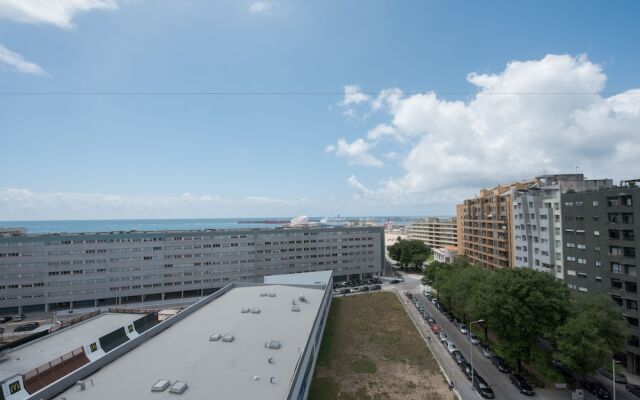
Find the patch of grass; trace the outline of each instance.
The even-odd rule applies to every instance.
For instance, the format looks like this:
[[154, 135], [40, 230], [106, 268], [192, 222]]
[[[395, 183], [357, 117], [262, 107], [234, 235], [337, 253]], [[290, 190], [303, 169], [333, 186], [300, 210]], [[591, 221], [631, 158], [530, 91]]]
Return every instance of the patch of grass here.
[[339, 388], [340, 388], [337, 382], [331, 378], [327, 377], [315, 377], [309, 391], [308, 399], [323, 400], [333, 400], [338, 398]]
[[359, 359], [352, 363], [352, 370], [357, 373], [362, 373], [373, 374], [377, 372], [377, 367], [376, 363], [365, 357]]

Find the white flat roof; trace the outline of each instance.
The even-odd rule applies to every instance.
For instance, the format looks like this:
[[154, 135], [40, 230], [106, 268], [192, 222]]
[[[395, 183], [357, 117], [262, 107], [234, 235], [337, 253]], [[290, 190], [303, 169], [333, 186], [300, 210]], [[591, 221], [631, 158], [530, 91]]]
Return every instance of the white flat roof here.
[[[234, 400], [275, 399], [285, 399], [294, 376], [299, 358], [303, 353], [322, 302], [324, 290], [321, 286], [315, 288], [281, 285], [236, 286], [175, 324], [109, 364], [84, 380], [93, 382], [83, 392], [76, 386], [70, 388], [55, 398], [109, 400], [116, 398], [141, 400], [148, 399], [206, 399], [210, 398]], [[151, 388], [158, 380], [185, 381], [189, 388], [181, 395], [169, 393], [169, 388], [163, 392], [151, 392]], [[210, 341], [210, 336], [217, 333], [222, 335], [231, 334], [235, 336], [234, 342]], [[265, 344], [275, 339], [281, 343], [281, 349], [269, 349]], [[242, 307], [259, 308], [261, 313], [241, 313]], [[299, 312], [292, 312], [293, 298], [300, 308]], [[268, 292], [274, 292], [277, 296], [273, 297], [259, 295]], [[302, 303], [297, 299], [301, 293], [308, 300]]]
[[16, 374], [23, 374], [71, 351], [79, 347], [90, 343], [119, 327], [127, 325], [145, 315], [139, 314], [105, 313], [63, 329], [16, 348], [8, 351], [6, 355], [8, 359], [0, 362], [0, 381]]
[[299, 273], [285, 274], [266, 276], [264, 278], [264, 284], [289, 284], [312, 285], [327, 284], [332, 274], [332, 270], [324, 270], [322, 271], [318, 271]]

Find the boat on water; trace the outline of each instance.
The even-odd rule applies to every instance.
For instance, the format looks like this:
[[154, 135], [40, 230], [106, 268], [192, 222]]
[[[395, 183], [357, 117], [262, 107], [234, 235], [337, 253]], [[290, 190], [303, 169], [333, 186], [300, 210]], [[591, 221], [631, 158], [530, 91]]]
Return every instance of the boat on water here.
[[347, 226], [351, 225], [351, 221], [339, 215], [336, 217], [325, 217], [321, 218], [320, 223], [324, 225], [339, 226]]

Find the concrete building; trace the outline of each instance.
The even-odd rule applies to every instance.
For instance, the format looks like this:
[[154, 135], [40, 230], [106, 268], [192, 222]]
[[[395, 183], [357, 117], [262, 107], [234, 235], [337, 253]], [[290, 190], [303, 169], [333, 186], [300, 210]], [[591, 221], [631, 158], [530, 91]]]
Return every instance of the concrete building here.
[[640, 374], [640, 313], [638, 309], [638, 288], [640, 281], [638, 270], [638, 258], [640, 254], [640, 239], [634, 234], [640, 231], [640, 189], [636, 181], [626, 181], [618, 187], [601, 190], [562, 194], [564, 265], [564, 278], [568, 286], [577, 294], [581, 292], [592, 292], [603, 293], [611, 297], [628, 323], [630, 336], [622, 354], [618, 354], [617, 358], [623, 362], [628, 370], [636, 374]]
[[[50, 398], [72, 400], [149, 399], [204, 399], [213, 397], [223, 399], [303, 400], [307, 398], [328, 313], [331, 305], [332, 270], [267, 278], [264, 284], [231, 284], [111, 351], [95, 361], [35, 393], [30, 393], [30, 398]], [[77, 384], [78, 379], [85, 383]]]
[[351, 227], [323, 227], [301, 226], [293, 228], [188, 231], [116, 232], [71, 234], [16, 235], [0, 237], [0, 314], [98, 307], [131, 303], [205, 296], [232, 282], [262, 282], [263, 277], [268, 275], [333, 269], [336, 280], [369, 278], [380, 273], [385, 257], [383, 226]]
[[526, 181], [516, 182], [506, 185], [500, 185], [491, 189], [482, 189], [477, 197], [466, 200], [456, 208], [457, 216], [458, 246], [458, 253], [468, 259], [471, 263], [493, 269], [511, 268], [514, 264], [511, 229], [512, 225], [512, 210], [511, 199], [513, 191], [529, 187], [537, 183], [536, 179]]
[[578, 192], [589, 190], [597, 190], [612, 187], [613, 183], [611, 179], [586, 180], [583, 174], [542, 175], [536, 178], [536, 183], [528, 187], [514, 190], [512, 195], [513, 221], [512, 233], [513, 237], [514, 267], [519, 268], [529, 268], [554, 274], [559, 279], [563, 279], [563, 263], [561, 194], [571, 191]]
[[433, 249], [434, 260], [439, 262], [446, 263], [452, 263], [455, 259], [458, 254], [458, 250], [456, 246], [446, 246], [448, 247]]
[[422, 241], [429, 247], [433, 249], [440, 248], [444, 248], [448, 246], [457, 246], [457, 226], [455, 217], [449, 218], [436, 218], [431, 217], [427, 218], [421, 219], [412, 224], [409, 229], [409, 239]]

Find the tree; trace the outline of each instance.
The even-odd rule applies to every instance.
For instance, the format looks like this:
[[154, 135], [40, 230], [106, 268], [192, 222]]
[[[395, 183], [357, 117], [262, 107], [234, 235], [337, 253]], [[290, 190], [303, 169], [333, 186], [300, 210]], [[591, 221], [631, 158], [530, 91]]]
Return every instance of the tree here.
[[497, 336], [505, 353], [508, 357], [516, 360], [518, 371], [522, 371], [521, 360], [530, 360], [532, 355], [537, 348], [538, 339], [542, 337], [548, 337], [555, 333], [557, 327], [564, 323], [569, 313], [569, 292], [565, 285], [556, 281], [550, 274], [529, 269], [505, 269], [493, 273], [489, 280], [490, 290], [484, 298], [483, 313], [481, 317], [485, 320], [489, 327]]
[[558, 328], [556, 335], [556, 347], [563, 355], [564, 361], [575, 370], [579, 377], [583, 378], [597, 369], [607, 364], [612, 355], [620, 351], [623, 347], [627, 334], [626, 326], [610, 298], [600, 294], [583, 294], [574, 299], [571, 315], [563, 325]]
[[394, 260], [398, 262], [402, 267], [413, 266], [419, 269], [431, 253], [431, 249], [419, 240], [401, 240], [396, 243], [388, 247], [389, 256]]

